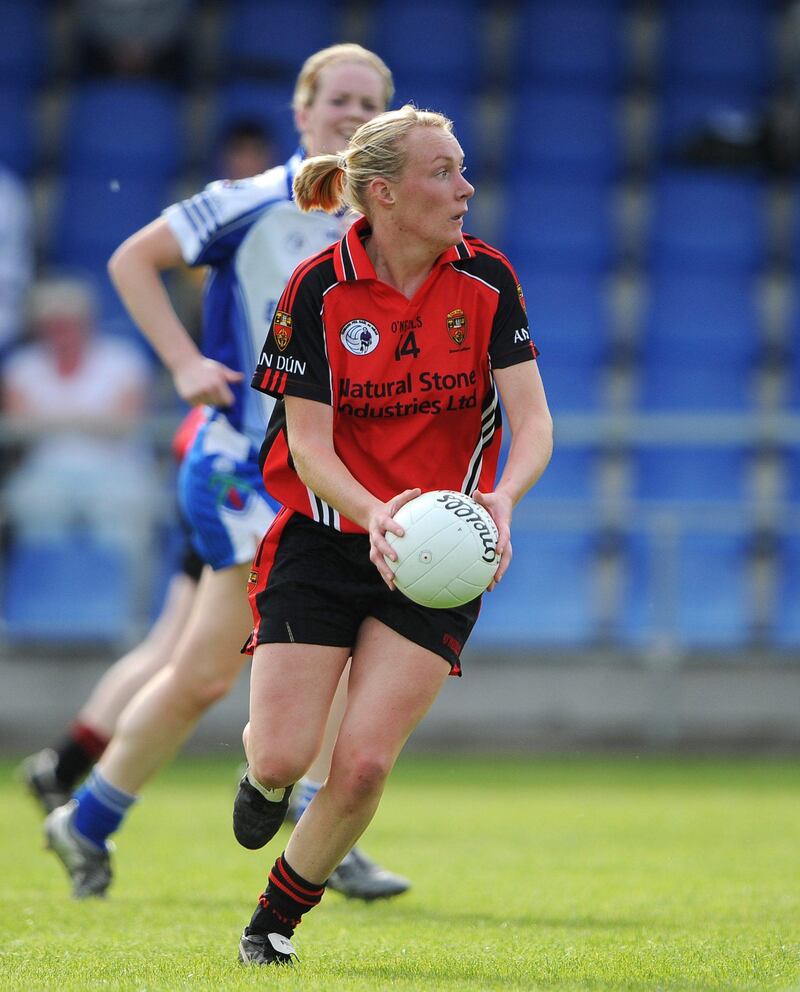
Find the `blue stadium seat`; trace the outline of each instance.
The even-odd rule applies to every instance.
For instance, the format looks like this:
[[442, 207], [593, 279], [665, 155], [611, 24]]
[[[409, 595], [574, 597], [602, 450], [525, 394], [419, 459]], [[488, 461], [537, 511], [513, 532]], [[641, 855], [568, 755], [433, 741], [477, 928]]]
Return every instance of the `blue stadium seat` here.
[[708, 172], [682, 171], [664, 174], [654, 183], [649, 255], [651, 266], [658, 271], [677, 266], [684, 269], [745, 273], [753, 272], [766, 264], [768, 253], [768, 223], [765, 185], [756, 178], [715, 174]]
[[249, 81], [240, 79], [221, 86], [217, 95], [217, 103], [213, 115], [212, 129], [215, 144], [219, 143], [219, 138], [230, 125], [242, 119], [253, 119], [261, 123], [269, 134], [274, 138], [281, 162], [286, 160], [298, 148], [299, 138], [295, 127], [292, 106], [294, 83], [289, 81]]
[[169, 88], [153, 83], [113, 83], [107, 81], [78, 87], [68, 113], [65, 134], [64, 166], [67, 173], [76, 176], [123, 180], [170, 179], [176, 176], [183, 164], [185, 143], [179, 98]]
[[499, 247], [508, 254], [515, 267], [540, 269], [549, 272], [567, 269], [580, 269], [586, 272], [606, 272], [616, 259], [616, 233], [614, 228], [611, 187], [604, 182], [570, 182], [557, 179], [526, 180], [515, 176], [507, 187], [504, 210], [500, 223]]
[[648, 409], [743, 409], [752, 404], [752, 376], [761, 343], [761, 334], [754, 282], [735, 275], [706, 275], [677, 270], [660, 274], [653, 280], [644, 323], [641, 371], [641, 404]]
[[0, 0], [0, 21], [2, 25], [3, 37], [0, 47], [0, 92], [8, 86], [16, 88], [24, 87], [31, 88], [41, 83], [43, 78], [47, 51], [45, 28], [47, 21], [49, 5], [39, 0]]
[[546, 0], [530, 0], [520, 6], [519, 22], [514, 35], [516, 54], [513, 60], [518, 78], [546, 83], [563, 83], [597, 87], [615, 87], [624, 80], [627, 67], [623, 28], [624, 4], [613, 0], [559, 0], [558, 4]]
[[555, 446], [551, 460], [542, 476], [526, 498], [529, 505], [547, 504], [567, 502], [590, 502], [597, 497], [600, 454], [591, 448], [566, 446], [563, 443]]
[[3, 616], [6, 636], [13, 641], [24, 641], [57, 645], [72, 642], [92, 642], [119, 643], [130, 631], [133, 620], [132, 605], [134, 601], [131, 571], [125, 558], [116, 549], [85, 539], [76, 537], [62, 540], [13, 543], [5, 563], [4, 576]]
[[795, 446], [786, 448], [783, 454], [784, 488], [785, 498], [797, 508], [800, 508], [800, 450]]
[[618, 109], [612, 96], [602, 92], [586, 92], [554, 87], [525, 86], [514, 95], [511, 105], [511, 148], [507, 157], [508, 171], [534, 176], [570, 178], [594, 180], [611, 178], [619, 172], [622, 162], [622, 146]]
[[760, 96], [729, 84], [719, 87], [705, 85], [701, 87], [677, 85], [664, 87], [661, 92], [661, 97], [657, 120], [655, 142], [662, 162], [669, 151], [674, 151], [710, 125], [722, 131], [741, 128], [744, 120], [751, 122], [757, 120], [764, 111], [764, 101]]
[[783, 538], [778, 555], [778, 579], [772, 640], [777, 646], [797, 649], [800, 645], [800, 535], [794, 534]]
[[406, 0], [401, 4], [388, 0], [380, 0], [372, 8], [370, 23], [366, 44], [383, 58], [394, 74], [399, 90], [410, 90], [415, 103], [421, 106], [424, 96], [415, 92], [436, 81], [469, 91], [475, 91], [480, 87], [486, 68], [481, 4], [473, 0]]
[[99, 178], [68, 178], [64, 182], [56, 214], [50, 256], [50, 260], [64, 266], [82, 267], [96, 274], [104, 275], [108, 258], [123, 240], [140, 227], [156, 218], [169, 201], [168, 190], [161, 181], [134, 179], [122, 180], [118, 185]]
[[706, 502], [745, 503], [749, 494], [750, 473], [753, 452], [741, 446], [723, 447], [706, 445], [678, 446], [653, 445], [633, 451], [633, 494], [637, 500], [648, 501]]
[[594, 593], [595, 535], [588, 527], [573, 531], [556, 530], [551, 526], [533, 528], [521, 522], [514, 529], [512, 563], [497, 591], [484, 595], [480, 618], [471, 642], [480, 645], [523, 647], [534, 644], [576, 646], [588, 644], [595, 634]]
[[627, 541], [623, 558], [626, 566], [622, 613], [618, 636], [623, 642], [640, 645], [671, 639], [684, 648], [736, 648], [746, 643], [750, 635], [749, 582], [749, 547], [747, 538], [736, 534], [694, 531], [681, 534], [674, 542], [660, 540], [649, 534], [635, 533]]
[[541, 352], [540, 367], [549, 401], [554, 411], [583, 411], [596, 409], [603, 403], [604, 378], [611, 347], [611, 327], [605, 280], [597, 273], [572, 270], [543, 271], [540, 267], [529, 267], [524, 263], [517, 271], [525, 296], [533, 339]]
[[716, 364], [712, 361], [704, 365], [682, 363], [678, 360], [669, 364], [652, 357], [642, 363], [640, 378], [640, 404], [643, 409], [655, 412], [677, 411], [696, 412], [742, 412], [753, 409], [755, 403], [755, 384], [751, 372], [747, 369]]
[[9, 84], [0, 84], [0, 163], [8, 167], [20, 177], [28, 177], [34, 169], [36, 153], [34, 129], [33, 98], [31, 92], [25, 88], [17, 88]]
[[735, 87], [747, 86], [751, 92], [765, 91], [771, 86], [775, 74], [776, 56], [772, 45], [773, 11], [771, 3], [733, 2], [726, 0], [674, 0], [664, 6], [664, 25], [661, 57], [663, 82], [668, 85], [678, 84], [699, 86], [728, 83]]
[[604, 372], [600, 367], [582, 362], [567, 361], [563, 362], [542, 355], [539, 361], [539, 365], [550, 407], [559, 413], [587, 413], [598, 410], [604, 405], [605, 395], [605, 379]]
[[611, 346], [611, 318], [606, 281], [601, 274], [571, 269], [544, 271], [536, 267], [529, 267], [524, 263], [515, 266], [525, 298], [533, 338], [546, 360], [583, 362], [597, 366], [607, 360]]
[[262, 0], [234, 0], [229, 9], [221, 43], [221, 51], [228, 75], [235, 73], [240, 75], [270, 73], [284, 76], [288, 80], [294, 80], [300, 65], [314, 52], [341, 40], [341, 27], [337, 14], [337, 6], [324, 0], [295, 0], [291, 3], [267, 3]]

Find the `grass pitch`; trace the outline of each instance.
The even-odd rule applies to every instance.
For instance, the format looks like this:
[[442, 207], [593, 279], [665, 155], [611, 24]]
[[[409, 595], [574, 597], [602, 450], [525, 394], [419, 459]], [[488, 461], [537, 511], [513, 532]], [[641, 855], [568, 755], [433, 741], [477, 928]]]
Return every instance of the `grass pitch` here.
[[245, 852], [233, 840], [229, 823], [236, 776], [234, 762], [184, 760], [177, 763], [152, 784], [117, 840], [116, 879], [107, 902], [74, 903], [69, 899], [66, 877], [52, 854], [41, 851], [40, 821], [32, 803], [13, 780], [9, 761], [0, 766], [0, 990], [243, 990], [482, 990], [800, 990], [800, 773], [795, 762], [601, 759], [470, 760], [402, 758], [364, 843], [365, 850], [415, 881], [412, 891], [392, 902], [364, 905], [330, 892], [297, 932], [300, 966], [290, 969], [243, 969], [235, 963], [237, 939], [287, 834], [283, 833], [262, 852]]

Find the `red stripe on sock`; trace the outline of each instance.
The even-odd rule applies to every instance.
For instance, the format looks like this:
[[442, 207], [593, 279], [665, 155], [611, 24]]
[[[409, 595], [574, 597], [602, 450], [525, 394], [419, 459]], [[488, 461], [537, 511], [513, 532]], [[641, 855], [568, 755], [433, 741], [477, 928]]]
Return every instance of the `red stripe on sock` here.
[[110, 739], [104, 735], [99, 733], [84, 723], [75, 720], [70, 728], [70, 736], [94, 761], [100, 758], [108, 745]]
[[274, 867], [278, 869], [286, 883], [304, 895], [321, 898], [324, 891], [324, 887], [317, 887], [313, 889], [305, 888], [297, 883], [291, 876], [287, 868], [286, 863], [282, 856], [277, 859]]
[[312, 907], [317, 906], [320, 900], [318, 897], [312, 900], [304, 899], [300, 897], [293, 891], [281, 882], [272, 870], [269, 876], [269, 883], [275, 886], [289, 896], [295, 901], [305, 906]]

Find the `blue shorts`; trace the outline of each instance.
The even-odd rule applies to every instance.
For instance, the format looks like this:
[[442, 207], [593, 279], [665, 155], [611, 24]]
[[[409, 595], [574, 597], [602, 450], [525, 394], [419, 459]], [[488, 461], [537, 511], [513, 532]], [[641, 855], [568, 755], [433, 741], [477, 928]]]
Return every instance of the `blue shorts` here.
[[265, 491], [258, 461], [258, 451], [246, 436], [235, 430], [222, 412], [214, 411], [198, 432], [181, 465], [178, 480], [178, 494], [181, 510], [190, 528], [192, 543], [204, 561], [216, 570], [251, 562], [258, 546], [280, 507]]

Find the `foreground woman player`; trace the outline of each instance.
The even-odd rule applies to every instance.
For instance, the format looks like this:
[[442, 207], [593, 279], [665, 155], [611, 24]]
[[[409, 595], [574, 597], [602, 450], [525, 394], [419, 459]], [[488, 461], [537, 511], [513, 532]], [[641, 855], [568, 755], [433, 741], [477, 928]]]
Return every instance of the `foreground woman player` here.
[[[435, 610], [416, 605], [396, 590], [384, 554], [393, 555], [385, 534], [402, 532], [392, 515], [421, 490], [450, 489], [472, 494], [490, 511], [498, 527], [502, 559], [493, 588], [510, 565], [512, 508], [546, 468], [552, 448], [552, 427], [517, 278], [503, 254], [461, 231], [473, 188], [463, 175], [463, 154], [446, 118], [408, 106], [364, 123], [351, 138], [346, 154], [307, 159], [294, 180], [295, 198], [301, 209], [338, 210], [344, 202], [364, 215], [340, 241], [298, 266], [281, 297], [252, 383], [256, 388], [283, 399], [274, 411], [262, 453], [265, 486], [283, 506], [257, 552], [249, 586], [254, 618], [250, 721], [243, 737], [252, 779], [278, 796], [302, 775], [315, 754], [341, 672], [352, 652], [348, 699], [327, 782], [316, 795], [269, 874], [268, 884], [240, 941], [240, 961], [253, 964], [291, 963], [293, 930], [321, 898], [331, 872], [373, 818], [388, 774], [407, 738], [433, 702], [448, 674], [460, 674], [460, 652], [478, 616], [480, 599], [459, 608]], [[513, 434], [507, 462], [498, 484], [494, 483], [501, 437], [500, 396]], [[240, 793], [233, 810], [253, 833], [254, 807]], [[275, 834], [274, 804], [262, 799], [263, 838]]]

